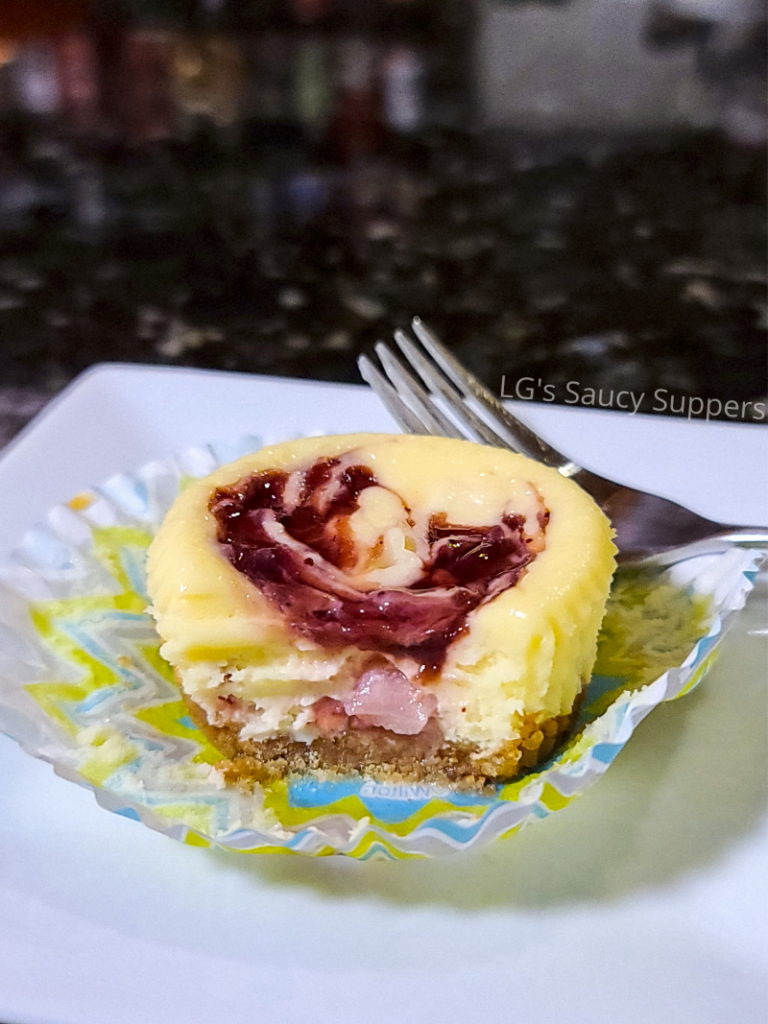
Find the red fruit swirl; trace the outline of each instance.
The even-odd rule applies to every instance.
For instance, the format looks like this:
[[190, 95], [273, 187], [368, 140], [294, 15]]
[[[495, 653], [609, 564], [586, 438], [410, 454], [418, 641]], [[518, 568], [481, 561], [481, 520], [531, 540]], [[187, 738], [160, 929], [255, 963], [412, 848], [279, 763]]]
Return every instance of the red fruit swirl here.
[[[463, 628], [469, 611], [515, 584], [536, 556], [526, 541], [523, 516], [505, 515], [496, 525], [468, 527], [449, 523], [441, 512], [430, 516], [422, 574], [410, 586], [362, 590], [351, 584], [347, 571], [357, 557], [346, 521], [358, 508], [360, 494], [369, 487], [380, 486], [371, 470], [363, 465], [343, 466], [337, 458], [326, 458], [293, 476], [283, 471], [261, 471], [215, 491], [208, 506], [217, 523], [217, 538], [230, 562], [279, 607], [296, 631], [324, 647], [356, 646], [362, 650], [409, 655], [417, 659], [426, 673], [437, 671], [444, 660], [446, 647]], [[539, 517], [544, 529], [548, 513]]]

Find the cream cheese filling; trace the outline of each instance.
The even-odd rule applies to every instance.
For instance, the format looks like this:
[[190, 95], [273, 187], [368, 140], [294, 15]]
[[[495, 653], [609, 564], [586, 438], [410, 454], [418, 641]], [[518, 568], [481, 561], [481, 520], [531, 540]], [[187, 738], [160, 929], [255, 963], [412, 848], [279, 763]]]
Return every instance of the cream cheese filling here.
[[[464, 630], [448, 645], [439, 678], [425, 687], [437, 697], [437, 720], [447, 741], [472, 743], [491, 751], [514, 737], [515, 716], [529, 713], [551, 718], [569, 711], [593, 663], [598, 630], [614, 564], [610, 525], [591, 499], [571, 481], [525, 457], [464, 442], [402, 436], [354, 435], [334, 438], [308, 438], [263, 450], [188, 486], [169, 513], [150, 552], [150, 592], [166, 659], [176, 667], [183, 687], [214, 723], [236, 713], [223, 709], [220, 697], [237, 699], [243, 737], [262, 738], [289, 733], [308, 743], [318, 734], [312, 723], [312, 704], [324, 695], [338, 699], [351, 691], [371, 653], [350, 648], [331, 651], [299, 637], [277, 608], [222, 557], [208, 503], [213, 490], [256, 472], [279, 469], [291, 472], [333, 455], [369, 467], [380, 485], [361, 492], [359, 508], [349, 517], [349, 528], [361, 555], [349, 574], [349, 582], [360, 589], [405, 586], [418, 577], [423, 556], [419, 543], [430, 515], [444, 514], [448, 522], [471, 526], [491, 525], [510, 513], [525, 516], [527, 532], [534, 534], [542, 504], [551, 512], [543, 547], [518, 582], [469, 613]], [[387, 656], [412, 681], [419, 669], [407, 659]]]
[[[229, 668], [211, 663], [198, 663], [179, 670], [182, 687], [203, 710], [211, 725], [237, 725], [241, 739], [265, 740], [283, 735], [306, 744], [323, 735], [315, 723], [313, 706], [322, 696], [342, 701], [350, 696], [371, 657], [370, 653], [351, 651], [330, 659], [320, 652], [313, 658], [288, 657], [265, 668]], [[436, 719], [446, 742], [475, 744], [481, 753], [491, 752], [517, 735], [514, 724], [518, 716], [532, 709], [526, 707], [527, 680], [519, 686], [496, 686], [492, 695], [486, 686], [478, 686], [478, 676], [497, 675], [491, 665], [478, 665], [478, 673], [455, 667], [443, 671], [439, 680], [423, 688], [437, 699]], [[388, 659], [412, 682], [418, 684], [418, 666], [409, 658]], [[547, 708], [547, 715], [561, 714], [569, 708]], [[300, 666], [304, 678], [295, 677]]]

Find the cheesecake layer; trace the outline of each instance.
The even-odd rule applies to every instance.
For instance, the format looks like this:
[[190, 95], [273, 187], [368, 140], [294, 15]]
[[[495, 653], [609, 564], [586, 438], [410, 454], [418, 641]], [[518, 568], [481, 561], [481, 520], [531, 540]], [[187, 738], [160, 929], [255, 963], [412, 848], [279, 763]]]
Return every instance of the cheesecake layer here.
[[184, 693], [228, 753], [240, 742], [242, 753], [288, 763], [347, 763], [344, 748], [375, 751], [360, 763], [384, 763], [376, 752], [383, 733], [416, 750], [427, 735], [441, 739], [429, 758], [466, 760], [467, 772], [497, 764], [490, 776], [512, 774], [521, 757], [499, 755], [523, 744], [522, 722], [534, 727], [568, 717], [591, 672], [597, 635], [614, 566], [610, 524], [588, 495], [558, 473], [514, 453], [454, 440], [396, 435], [351, 435], [290, 441], [246, 457], [189, 486], [172, 507], [149, 553], [149, 585], [164, 657], [174, 666]]

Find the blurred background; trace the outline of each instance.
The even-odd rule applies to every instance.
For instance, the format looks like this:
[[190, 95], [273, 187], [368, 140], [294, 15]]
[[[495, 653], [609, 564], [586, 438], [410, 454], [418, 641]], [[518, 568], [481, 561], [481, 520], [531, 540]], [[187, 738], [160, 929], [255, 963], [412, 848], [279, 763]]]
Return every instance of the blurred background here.
[[0, 445], [76, 375], [93, 363], [115, 359], [355, 382], [357, 352], [419, 313], [494, 392], [524, 376], [561, 386], [642, 390], [739, 402], [737, 419], [758, 421], [766, 390], [766, 24], [761, 0], [93, 0], [28, 0], [0, 4]]

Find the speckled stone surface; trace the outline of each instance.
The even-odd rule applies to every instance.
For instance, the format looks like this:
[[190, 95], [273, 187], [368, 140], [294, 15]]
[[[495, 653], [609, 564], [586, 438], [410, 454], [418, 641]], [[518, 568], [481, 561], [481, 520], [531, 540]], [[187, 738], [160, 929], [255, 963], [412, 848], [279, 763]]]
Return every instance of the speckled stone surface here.
[[[42, 146], [23, 131], [5, 128], [0, 195], [0, 443], [4, 442], [73, 376], [97, 361], [122, 360], [347, 381], [358, 380], [355, 355], [417, 313], [430, 323], [468, 366], [495, 391], [514, 391], [522, 377], [539, 399], [546, 384], [559, 402], [588, 388], [604, 390], [593, 401], [615, 406], [619, 388], [647, 394], [643, 411], [686, 411], [686, 395], [739, 402], [737, 419], [758, 421], [766, 389], [765, 157], [759, 149], [739, 147], [714, 134], [684, 134], [641, 140], [558, 141], [520, 137], [503, 140], [436, 131], [383, 147], [377, 154], [343, 166], [318, 152], [307, 153], [292, 140], [266, 148], [202, 136], [137, 151], [111, 144], [82, 150], [61, 141]], [[664, 388], [678, 408], [654, 409], [649, 396]]]

